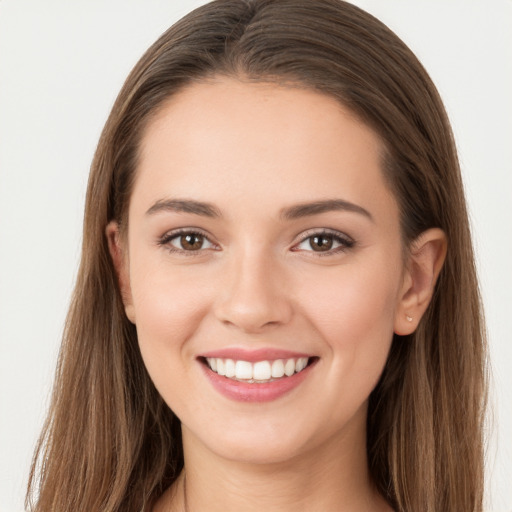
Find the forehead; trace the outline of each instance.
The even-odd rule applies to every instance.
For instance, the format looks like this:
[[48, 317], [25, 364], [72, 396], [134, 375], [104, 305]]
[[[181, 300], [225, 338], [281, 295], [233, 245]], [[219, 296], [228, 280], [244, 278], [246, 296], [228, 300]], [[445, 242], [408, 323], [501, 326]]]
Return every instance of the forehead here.
[[385, 147], [377, 134], [334, 98], [308, 89], [271, 83], [249, 83], [227, 78], [190, 85], [167, 101], [148, 125], [143, 135], [134, 193], [147, 202], [155, 199], [155, 195], [167, 193], [179, 196], [201, 196], [196, 198], [210, 201], [230, 197], [232, 205], [235, 198], [255, 199], [260, 205], [273, 201], [276, 209], [284, 203], [337, 196], [371, 203], [378, 194], [391, 195], [383, 179], [381, 163]]

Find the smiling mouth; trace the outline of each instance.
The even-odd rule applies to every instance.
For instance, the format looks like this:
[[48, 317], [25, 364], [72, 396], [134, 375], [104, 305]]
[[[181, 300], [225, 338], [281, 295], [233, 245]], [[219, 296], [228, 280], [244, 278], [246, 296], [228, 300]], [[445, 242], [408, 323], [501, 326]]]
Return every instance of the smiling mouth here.
[[312, 364], [317, 358], [311, 357], [304, 357], [283, 359], [265, 360], [254, 362], [250, 362], [242, 360], [209, 357], [203, 358], [203, 362], [214, 372], [229, 379], [250, 384], [254, 383], [259, 384], [267, 383], [290, 377], [301, 372], [308, 366]]

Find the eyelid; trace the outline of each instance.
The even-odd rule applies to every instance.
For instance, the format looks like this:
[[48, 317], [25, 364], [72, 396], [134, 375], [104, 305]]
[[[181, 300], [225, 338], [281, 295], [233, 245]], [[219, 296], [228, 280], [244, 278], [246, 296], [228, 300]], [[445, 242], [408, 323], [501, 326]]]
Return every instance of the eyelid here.
[[[211, 235], [199, 228], [193, 227], [185, 227], [168, 231], [157, 240], [157, 245], [166, 247], [170, 252], [184, 254], [187, 256], [196, 256], [201, 254], [208, 250], [218, 250], [219, 245], [213, 241]], [[170, 241], [184, 234], [200, 235], [205, 238], [214, 248], [201, 249], [194, 251], [189, 251], [181, 249], [170, 244]]]
[[310, 250], [306, 250], [303, 252], [309, 252], [315, 254], [315, 256], [329, 256], [349, 249], [355, 245], [355, 240], [348, 235], [340, 231], [328, 228], [313, 228], [301, 233], [299, 241], [292, 246], [291, 250], [295, 252], [303, 250], [296, 248], [301, 244], [314, 236], [320, 236], [324, 235], [331, 236], [342, 245], [341, 246], [324, 252]]
[[[308, 250], [303, 251], [312, 253], [316, 256], [329, 256], [348, 249], [354, 246], [355, 240], [348, 235], [338, 230], [327, 228], [313, 228], [301, 233], [299, 240], [292, 245], [291, 249], [294, 253], [303, 250], [296, 248], [301, 244], [313, 236], [320, 236], [324, 235], [331, 236], [342, 245], [324, 252]], [[202, 229], [195, 227], [184, 227], [168, 231], [157, 240], [158, 245], [166, 247], [171, 253], [180, 253], [189, 256], [199, 255], [212, 248], [202, 249], [191, 251], [184, 250], [174, 246], [170, 246], [170, 241], [184, 234], [190, 234], [199, 235], [205, 238], [213, 247], [213, 250], [220, 250], [219, 245], [213, 241], [211, 235]]]

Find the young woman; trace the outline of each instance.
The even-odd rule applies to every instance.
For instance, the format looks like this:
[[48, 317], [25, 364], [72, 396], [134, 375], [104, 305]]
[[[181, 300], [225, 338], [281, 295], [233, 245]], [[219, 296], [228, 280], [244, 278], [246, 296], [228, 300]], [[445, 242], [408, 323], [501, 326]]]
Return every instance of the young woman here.
[[195, 10], [171, 28], [146, 52], [126, 81], [104, 129], [92, 167], [86, 204], [82, 261], [67, 324], [51, 409], [35, 460], [29, 492], [39, 485], [34, 511], [290, 511], [481, 511], [483, 490], [482, 429], [485, 380], [483, 327], [463, 189], [450, 127], [436, 89], [413, 54], [388, 28], [367, 13], [340, 0], [219, 0]]

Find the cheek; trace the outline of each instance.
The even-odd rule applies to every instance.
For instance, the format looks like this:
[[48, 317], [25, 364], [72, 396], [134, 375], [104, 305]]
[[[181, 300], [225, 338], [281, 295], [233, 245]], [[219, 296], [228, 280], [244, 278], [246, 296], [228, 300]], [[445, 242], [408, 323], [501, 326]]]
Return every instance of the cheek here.
[[394, 318], [398, 295], [400, 274], [398, 269], [384, 271], [381, 265], [364, 265], [337, 268], [330, 274], [303, 282], [301, 303], [307, 316], [326, 345], [326, 349], [335, 363], [332, 367], [333, 372], [338, 372], [335, 378], [352, 379], [351, 384], [356, 386], [358, 379], [368, 378], [368, 383], [360, 382], [363, 386], [374, 388], [386, 361], [393, 335]]
[[396, 306], [399, 287], [399, 278], [400, 274], [398, 268], [386, 268], [381, 264], [369, 264], [334, 267], [331, 272], [311, 273], [307, 278], [302, 280], [301, 294], [303, 303], [307, 305], [309, 310], [314, 312], [314, 317], [318, 318], [319, 324], [328, 329], [335, 328], [341, 328], [366, 329], [381, 322], [387, 323], [391, 326], [393, 322], [393, 314]]
[[208, 287], [198, 286], [200, 280], [199, 275], [190, 280], [190, 275], [183, 275], [184, 270], [179, 268], [170, 268], [161, 262], [156, 264], [133, 265], [131, 277], [132, 295], [139, 343], [143, 357], [150, 371], [153, 366], [167, 367], [176, 365], [179, 360], [187, 357], [187, 346], [186, 342], [194, 333], [208, 308], [209, 297], [210, 293]]

